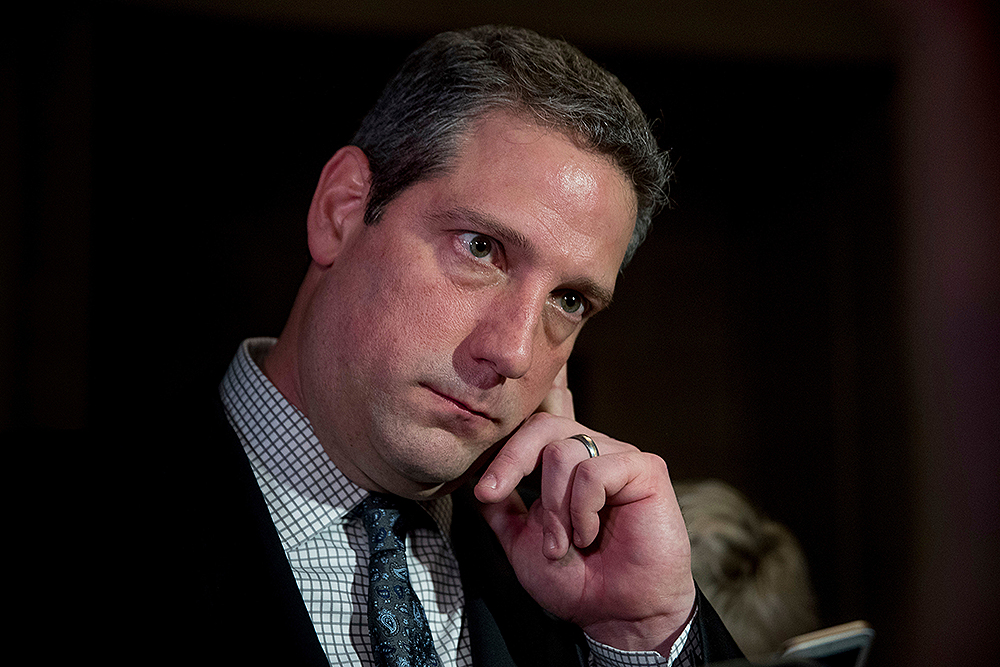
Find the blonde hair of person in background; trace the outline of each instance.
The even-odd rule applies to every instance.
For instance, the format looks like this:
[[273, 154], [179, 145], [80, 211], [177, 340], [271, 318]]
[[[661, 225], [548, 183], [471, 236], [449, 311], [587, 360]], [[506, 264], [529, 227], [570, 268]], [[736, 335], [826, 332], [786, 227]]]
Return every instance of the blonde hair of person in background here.
[[708, 480], [699, 482], [678, 482], [673, 486], [690, 535], [694, 578], [748, 658], [757, 661], [765, 660], [776, 655], [785, 639], [819, 628], [815, 597], [805, 558], [798, 541], [786, 527], [762, 514], [736, 489], [718, 480]]

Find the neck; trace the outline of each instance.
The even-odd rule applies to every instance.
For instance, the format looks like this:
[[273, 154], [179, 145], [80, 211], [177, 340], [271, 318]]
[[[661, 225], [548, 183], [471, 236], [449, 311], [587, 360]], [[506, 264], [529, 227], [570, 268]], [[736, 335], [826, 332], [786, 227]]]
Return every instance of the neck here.
[[288, 401], [308, 417], [308, 411], [301, 388], [299, 370], [298, 347], [304, 318], [319, 278], [320, 269], [317, 265], [311, 264], [300, 288], [287, 321], [275, 345], [264, 358], [261, 365], [265, 375]]

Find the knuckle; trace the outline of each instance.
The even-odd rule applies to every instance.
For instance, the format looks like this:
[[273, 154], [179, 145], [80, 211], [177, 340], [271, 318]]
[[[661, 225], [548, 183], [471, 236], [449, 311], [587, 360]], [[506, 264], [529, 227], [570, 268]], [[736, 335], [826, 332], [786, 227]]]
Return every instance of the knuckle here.
[[666, 476], [669, 474], [668, 467], [664, 459], [661, 457], [655, 454], [647, 452], [642, 453], [645, 462], [650, 468]]
[[599, 481], [599, 476], [598, 467], [592, 464], [593, 459], [589, 459], [580, 463], [577, 467], [575, 475], [576, 483], [588, 487], [593, 485]]
[[557, 441], [547, 445], [543, 451], [543, 464], [550, 466], [557, 466], [561, 467], [575, 464], [579, 461], [579, 457], [570, 443], [563, 441]]
[[499, 468], [504, 470], [520, 468], [519, 458], [511, 451], [506, 448], [502, 448], [496, 455], [491, 465], [491, 467], [495, 469]]
[[531, 427], [531, 428], [542, 427], [550, 421], [561, 419], [557, 416], [547, 412], [535, 412], [526, 419], [522, 428]]

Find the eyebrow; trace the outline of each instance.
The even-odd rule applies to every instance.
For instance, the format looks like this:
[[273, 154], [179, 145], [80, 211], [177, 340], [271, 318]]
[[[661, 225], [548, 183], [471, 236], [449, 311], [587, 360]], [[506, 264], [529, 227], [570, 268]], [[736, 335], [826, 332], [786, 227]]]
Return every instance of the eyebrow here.
[[514, 247], [532, 256], [537, 254], [533, 243], [524, 235], [520, 232], [511, 228], [494, 217], [476, 210], [461, 206], [457, 206], [431, 215], [434, 217], [465, 226], [471, 226], [501, 241], [505, 247]]
[[[471, 226], [498, 240], [506, 247], [516, 248], [530, 257], [537, 256], [536, 245], [519, 231], [510, 227], [494, 217], [476, 210], [461, 206], [457, 206], [446, 210], [432, 213], [430, 217], [464, 226]], [[589, 299], [593, 303], [595, 313], [607, 307], [612, 301], [613, 293], [588, 277], [579, 277], [568, 282], [571, 287]]]

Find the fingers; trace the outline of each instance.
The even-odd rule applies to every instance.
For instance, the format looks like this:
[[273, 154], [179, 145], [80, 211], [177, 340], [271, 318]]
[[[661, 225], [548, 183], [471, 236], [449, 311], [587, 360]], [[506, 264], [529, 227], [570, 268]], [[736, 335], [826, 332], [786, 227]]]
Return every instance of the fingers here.
[[[541, 465], [541, 502], [538, 511], [543, 533], [542, 548], [547, 558], [557, 560], [566, 555], [571, 543], [570, 495], [575, 467], [589, 456], [585, 447], [579, 442], [568, 437], [585, 429], [574, 421], [544, 413], [535, 413], [510, 438], [487, 469], [475, 489], [476, 498], [485, 503], [496, 503], [506, 498], [523, 478]], [[594, 432], [593, 437], [602, 437]]]
[[547, 557], [554, 560], [562, 558], [568, 551], [572, 535], [571, 507], [574, 491], [574, 480], [578, 467], [590, 457], [585, 448], [578, 440], [570, 438], [551, 443], [543, 450], [542, 460], [541, 498], [543, 537], [543, 549]]
[[[562, 454], [553, 454], [578, 441], [567, 440], [549, 444], [544, 455], [542, 497], [529, 512], [517, 492], [495, 503], [479, 505], [481, 512], [509, 554], [514, 543], [525, 529], [541, 532], [540, 547], [543, 555], [550, 561], [563, 559], [573, 547], [585, 549], [593, 545], [602, 529], [602, 509], [619, 508], [648, 500], [657, 503], [670, 486], [666, 465], [660, 457], [638, 451], [633, 448], [579, 461], [572, 465], [558, 459]], [[652, 519], [656, 529], [663, 523], [660, 517]]]
[[[548, 559], [557, 560], [563, 558], [572, 546], [583, 548], [592, 544], [600, 530], [599, 512], [613, 496], [616, 502], [629, 502], [640, 492], [636, 486], [623, 496], [623, 491], [649, 470], [648, 456], [662, 464], [662, 460], [595, 432], [589, 432], [576, 422], [546, 414], [539, 413], [531, 417], [508, 441], [491, 464], [475, 489], [478, 499], [486, 504], [502, 502], [523, 478], [541, 464], [541, 502], [532, 511], [542, 530], [542, 551]], [[569, 436], [586, 431], [597, 441], [601, 455], [591, 459], [585, 445]]]
[[567, 366], [565, 363], [554, 380], [552, 387], [535, 412], [545, 412], [572, 420], [576, 419], [575, 414], [572, 394], [568, 386]]
[[632, 452], [604, 455], [585, 461], [578, 466], [575, 472], [569, 513], [573, 532], [573, 543], [578, 548], [585, 548], [591, 545], [598, 536], [601, 526], [600, 511], [607, 506], [620, 506], [638, 502], [654, 497], [663, 484], [669, 485], [665, 464], [661, 458], [652, 454], [636, 451]]
[[[511, 435], [507, 442], [500, 450], [485, 471], [475, 489], [475, 494], [480, 501], [488, 503], [496, 502], [508, 496], [521, 480], [541, 464], [543, 450], [551, 443], [565, 439], [574, 434], [585, 430], [574, 421], [541, 412], [531, 415], [519, 429]], [[586, 458], [586, 451], [582, 444], [577, 443], [584, 454], [580, 459]]]

